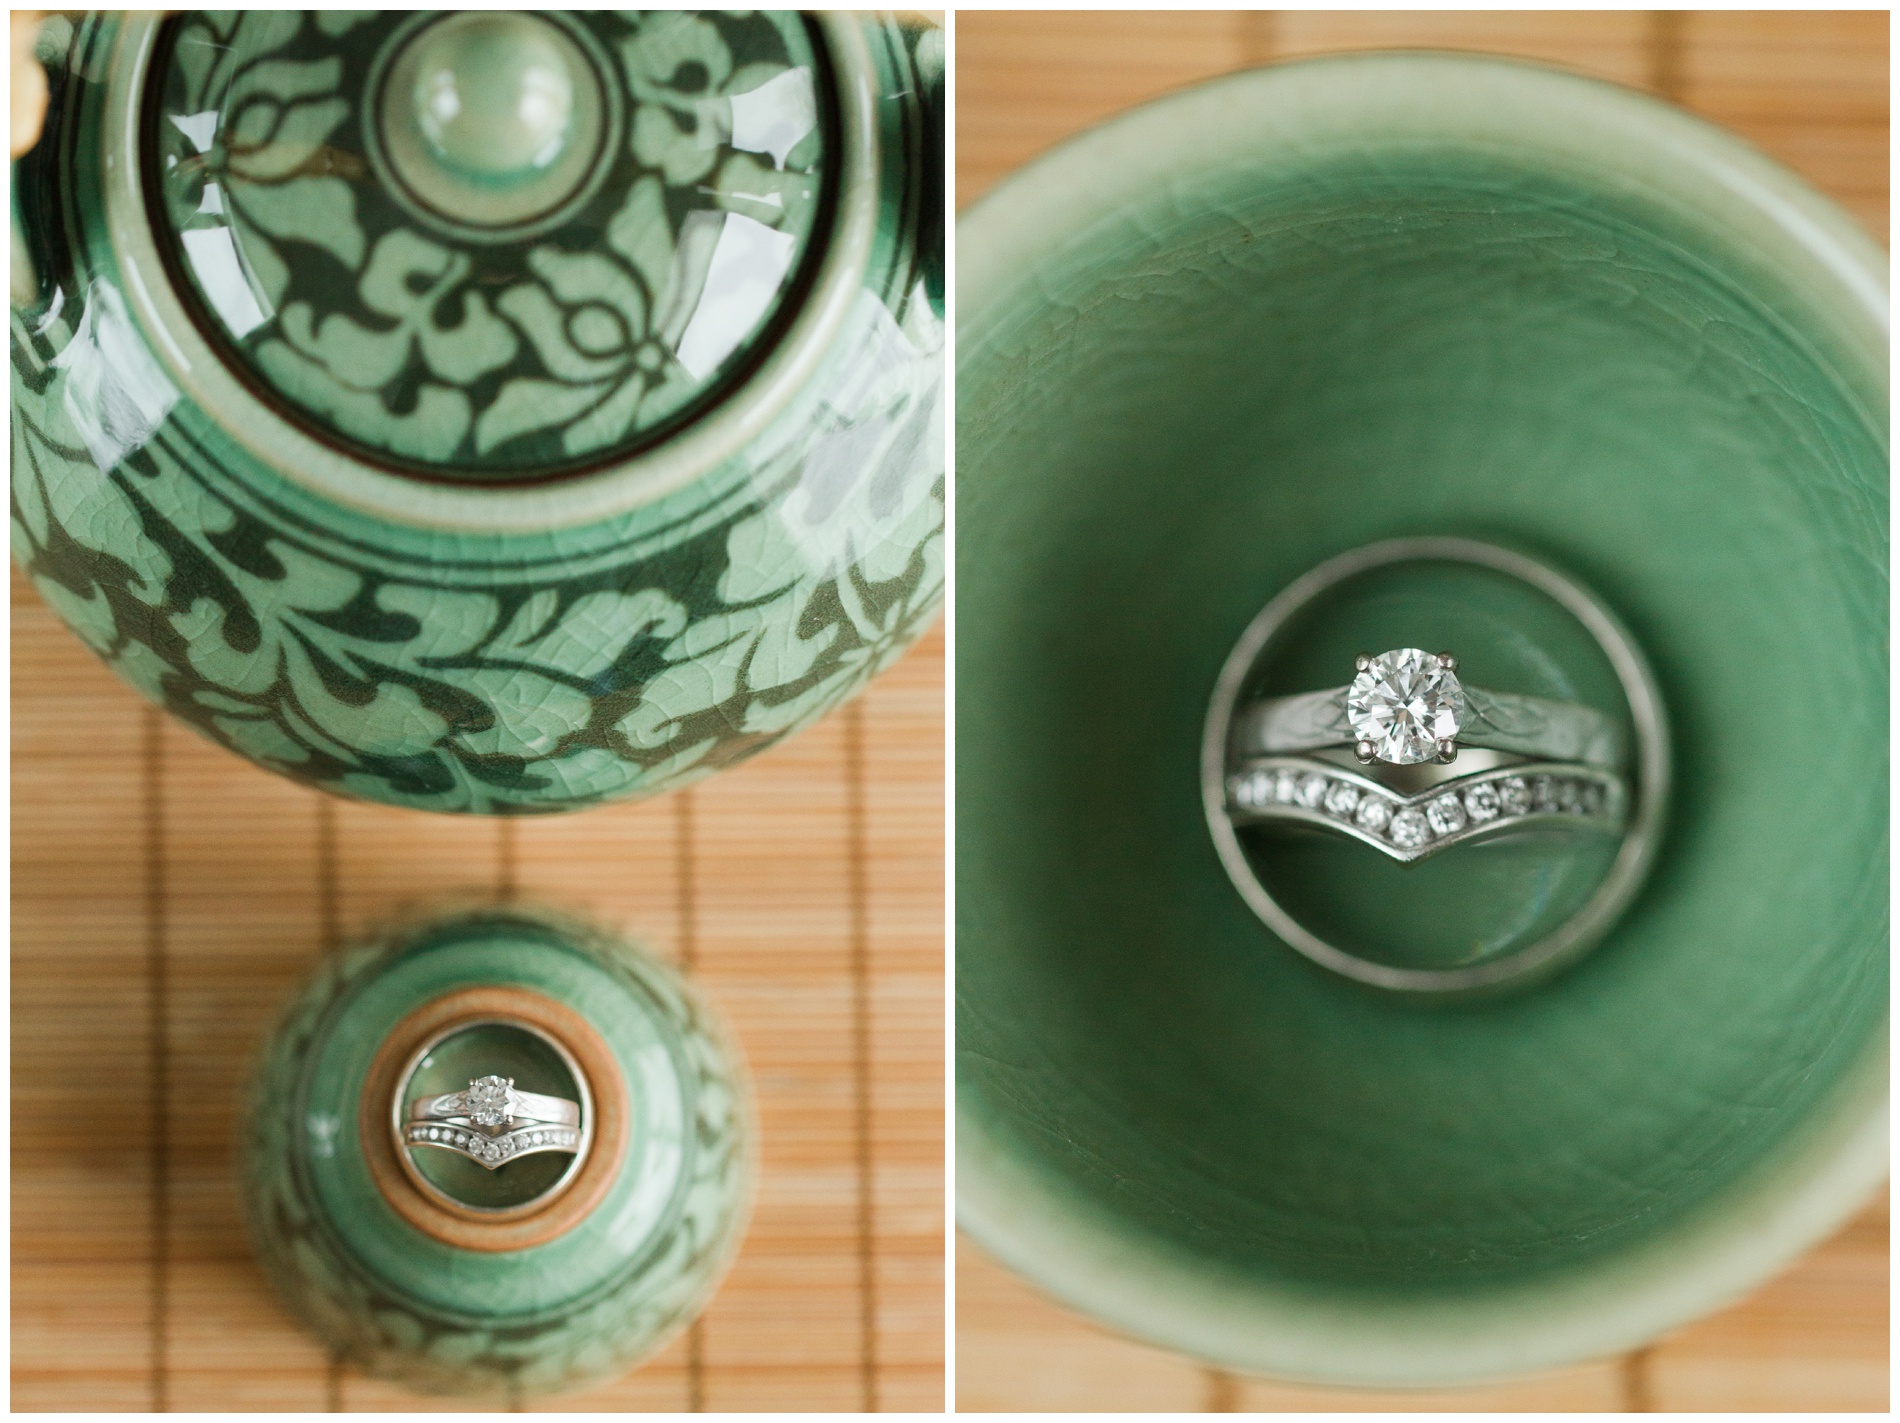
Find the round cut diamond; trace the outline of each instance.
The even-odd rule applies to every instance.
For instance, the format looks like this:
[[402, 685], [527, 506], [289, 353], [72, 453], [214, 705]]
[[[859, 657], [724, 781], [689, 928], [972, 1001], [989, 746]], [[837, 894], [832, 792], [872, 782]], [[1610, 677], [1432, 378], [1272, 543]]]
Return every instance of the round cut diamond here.
[[1298, 783], [1297, 798], [1299, 804], [1308, 808], [1318, 808], [1327, 792], [1328, 780], [1325, 776], [1315, 772], [1306, 774]]
[[1531, 801], [1529, 786], [1523, 777], [1511, 776], [1498, 783], [1498, 791], [1501, 810], [1508, 815], [1521, 815], [1529, 812]]
[[1464, 793], [1465, 810], [1473, 823], [1485, 823], [1497, 817], [1500, 811], [1499, 795], [1495, 785], [1487, 783], [1473, 787]]
[[1270, 772], [1263, 770], [1255, 771], [1235, 777], [1232, 785], [1231, 796], [1237, 806], [1244, 809], [1256, 809], [1265, 805], [1273, 794], [1273, 778]]
[[1419, 764], [1436, 758], [1439, 741], [1457, 737], [1467, 713], [1463, 689], [1453, 670], [1441, 664], [1439, 657], [1412, 647], [1380, 653], [1355, 677], [1346, 696], [1347, 719], [1358, 742], [1370, 744], [1377, 759], [1394, 764]]
[[1417, 809], [1408, 807], [1397, 812], [1390, 821], [1389, 836], [1393, 843], [1402, 849], [1414, 849], [1425, 843], [1430, 834], [1425, 814]]
[[1348, 818], [1352, 815], [1354, 808], [1360, 797], [1360, 790], [1350, 783], [1343, 781], [1334, 781], [1326, 793], [1325, 808], [1329, 813], [1342, 818]]
[[1427, 817], [1434, 834], [1441, 836], [1452, 834], [1464, 828], [1466, 821], [1465, 809], [1457, 794], [1453, 792], [1437, 797], [1427, 806]]
[[507, 1106], [512, 1080], [490, 1075], [471, 1081], [464, 1098], [469, 1118], [479, 1126], [494, 1127], [503, 1124], [508, 1118]]
[[1355, 822], [1361, 827], [1375, 833], [1382, 831], [1389, 822], [1392, 812], [1391, 802], [1376, 794], [1368, 794], [1361, 798], [1354, 816]]

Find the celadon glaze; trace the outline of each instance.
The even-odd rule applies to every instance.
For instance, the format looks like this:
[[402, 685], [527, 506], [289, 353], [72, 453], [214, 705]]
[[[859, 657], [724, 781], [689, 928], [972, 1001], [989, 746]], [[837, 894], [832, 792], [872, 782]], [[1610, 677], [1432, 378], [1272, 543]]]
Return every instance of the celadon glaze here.
[[[333, 1348], [360, 1367], [421, 1391], [500, 1398], [565, 1391], [623, 1372], [654, 1352], [703, 1308], [737, 1248], [750, 1202], [752, 1139], [746, 1084], [735, 1050], [697, 995], [668, 967], [594, 927], [543, 909], [474, 907], [400, 925], [324, 964], [295, 997], [262, 1054], [246, 1100], [240, 1181], [247, 1225], [260, 1261], [289, 1306]], [[460, 988], [526, 988], [580, 1012], [606, 1041], [627, 1081], [632, 1120], [617, 1175], [602, 1202], [581, 1222], [549, 1242], [488, 1254], [448, 1245], [407, 1223], [378, 1191], [365, 1162], [357, 1108], [371, 1060], [391, 1029], [413, 1010]], [[515, 1058], [488, 1042], [469, 1062], [517, 1075], [529, 1090], [532, 1057]], [[457, 1174], [441, 1162], [430, 1168], [453, 1188]]]
[[[52, 98], [45, 137], [16, 167], [16, 204], [38, 290], [13, 316], [13, 553], [48, 603], [128, 682], [208, 737], [272, 770], [347, 796], [431, 810], [516, 813], [567, 809], [679, 787], [774, 744], [837, 706], [901, 653], [934, 617], [942, 592], [943, 477], [940, 174], [941, 33], [868, 13], [811, 18], [734, 12], [534, 19], [536, 41], [579, 76], [548, 132], [618, 136], [597, 167], [570, 178], [499, 153], [483, 172], [473, 113], [431, 118], [395, 103], [379, 148], [364, 136], [379, 63], [425, 94], [445, 75], [468, 87], [497, 67], [526, 85], [556, 60], [508, 68], [484, 38], [416, 51], [400, 17], [317, 12], [194, 13], [169, 21], [115, 12], [50, 20]], [[789, 263], [781, 290], [740, 283], [713, 327], [678, 315], [679, 293], [715, 286], [730, 232]], [[230, 42], [218, 65], [166, 56], [209, 53], [198, 28]], [[423, 195], [388, 196], [425, 170], [441, 181]]]
[[[1528, 65], [1412, 53], [1320, 60], [1235, 76], [1162, 100], [1071, 141], [995, 190], [959, 223], [957, 789], [959, 1217], [978, 1241], [1066, 1302], [1145, 1339], [1241, 1369], [1344, 1385], [1446, 1384], [1543, 1368], [1632, 1347], [1755, 1286], [1855, 1211], [1886, 1172], [1887, 861], [1886, 302], [1883, 258], [1834, 206], [1733, 138], [1646, 97]], [[1196, 759], [1212, 684], [1245, 625], [1276, 592], [1333, 554], [1383, 538], [1459, 534], [1524, 549], [1577, 577], [1619, 614], [1656, 667], [1679, 771], [1658, 862], [1628, 915], [1588, 959], [1528, 993], [1430, 1008], [1335, 977], [1274, 940], [1222, 873], [1200, 810]], [[1564, 638], [1486, 590], [1440, 579], [1410, 608], [1364, 606], [1303, 649], [1325, 661], [1364, 637], [1501, 659], [1506, 688], [1592, 691]], [[1509, 927], [1488, 897], [1526, 892], [1523, 865], [1449, 852], [1413, 906], [1456, 903], [1471, 937]], [[1345, 928], [1390, 942], [1401, 924], [1344, 844], [1313, 853], [1307, 894], [1338, 898]], [[1364, 865], [1386, 891], [1407, 871]]]

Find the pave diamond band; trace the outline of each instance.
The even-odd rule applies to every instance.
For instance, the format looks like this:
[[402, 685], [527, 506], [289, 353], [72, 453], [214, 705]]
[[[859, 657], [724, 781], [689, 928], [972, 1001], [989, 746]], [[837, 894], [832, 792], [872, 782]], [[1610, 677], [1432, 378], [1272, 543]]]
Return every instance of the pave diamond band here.
[[546, 1152], [576, 1153], [580, 1145], [580, 1132], [575, 1127], [547, 1124], [526, 1126], [497, 1135], [471, 1127], [456, 1124], [411, 1121], [403, 1127], [403, 1143], [410, 1147], [432, 1146], [455, 1152], [492, 1171], [517, 1157]]
[[522, 1125], [556, 1124], [576, 1128], [580, 1122], [580, 1106], [572, 1100], [516, 1089], [512, 1079], [491, 1075], [471, 1080], [466, 1090], [413, 1099], [408, 1105], [407, 1122], [466, 1121], [491, 1134], [499, 1130]]
[[1414, 795], [1401, 795], [1372, 778], [1327, 761], [1309, 757], [1271, 757], [1247, 763], [1227, 780], [1228, 812], [1236, 825], [1286, 823], [1313, 825], [1349, 835], [1404, 863], [1419, 861], [1452, 846], [1534, 825], [1561, 825], [1617, 834], [1624, 823], [1627, 796], [1620, 776], [1578, 763], [1536, 762], [1469, 775]]

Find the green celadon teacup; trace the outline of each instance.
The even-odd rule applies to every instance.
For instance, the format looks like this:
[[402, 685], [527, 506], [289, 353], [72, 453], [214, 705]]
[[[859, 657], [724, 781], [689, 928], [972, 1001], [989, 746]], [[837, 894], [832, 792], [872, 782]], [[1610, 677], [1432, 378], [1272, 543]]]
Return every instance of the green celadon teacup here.
[[[1884, 257], [1838, 208], [1728, 134], [1634, 92], [1520, 63], [1412, 52], [1325, 59], [1240, 74], [1150, 104], [1067, 143], [988, 195], [958, 226], [957, 773], [958, 1193], [961, 1224], [1004, 1262], [1073, 1306], [1144, 1339], [1240, 1369], [1339, 1385], [1445, 1384], [1542, 1369], [1633, 1347], [1756, 1286], [1858, 1209], [1887, 1171], [1887, 304]], [[1211, 689], [1248, 619], [1300, 574], [1350, 547], [1413, 535], [1475, 536], [1562, 566], [1615, 609], [1656, 668], [1678, 768], [1658, 860], [1632, 908], [1596, 951], [1566, 973], [1511, 997], [1428, 1007], [1333, 976], [1274, 939], [1224, 874], [1201, 815], [1196, 762]], [[1487, 884], [1477, 850], [1442, 863], [1436, 894]], [[1354, 920], [1405, 931], [1398, 890]]]

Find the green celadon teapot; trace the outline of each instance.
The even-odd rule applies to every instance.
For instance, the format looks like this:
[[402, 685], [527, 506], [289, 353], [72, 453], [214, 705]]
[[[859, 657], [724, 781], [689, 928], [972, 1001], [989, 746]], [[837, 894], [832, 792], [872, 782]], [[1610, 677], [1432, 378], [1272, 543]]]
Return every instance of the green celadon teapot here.
[[51, 92], [42, 139], [14, 165], [13, 553], [47, 603], [126, 681], [206, 736], [273, 771], [345, 796], [428, 810], [511, 814], [562, 810], [679, 787], [767, 747], [832, 710], [902, 652], [934, 618], [943, 588], [942, 31], [870, 12], [197, 12], [53, 16], [40, 36]]

